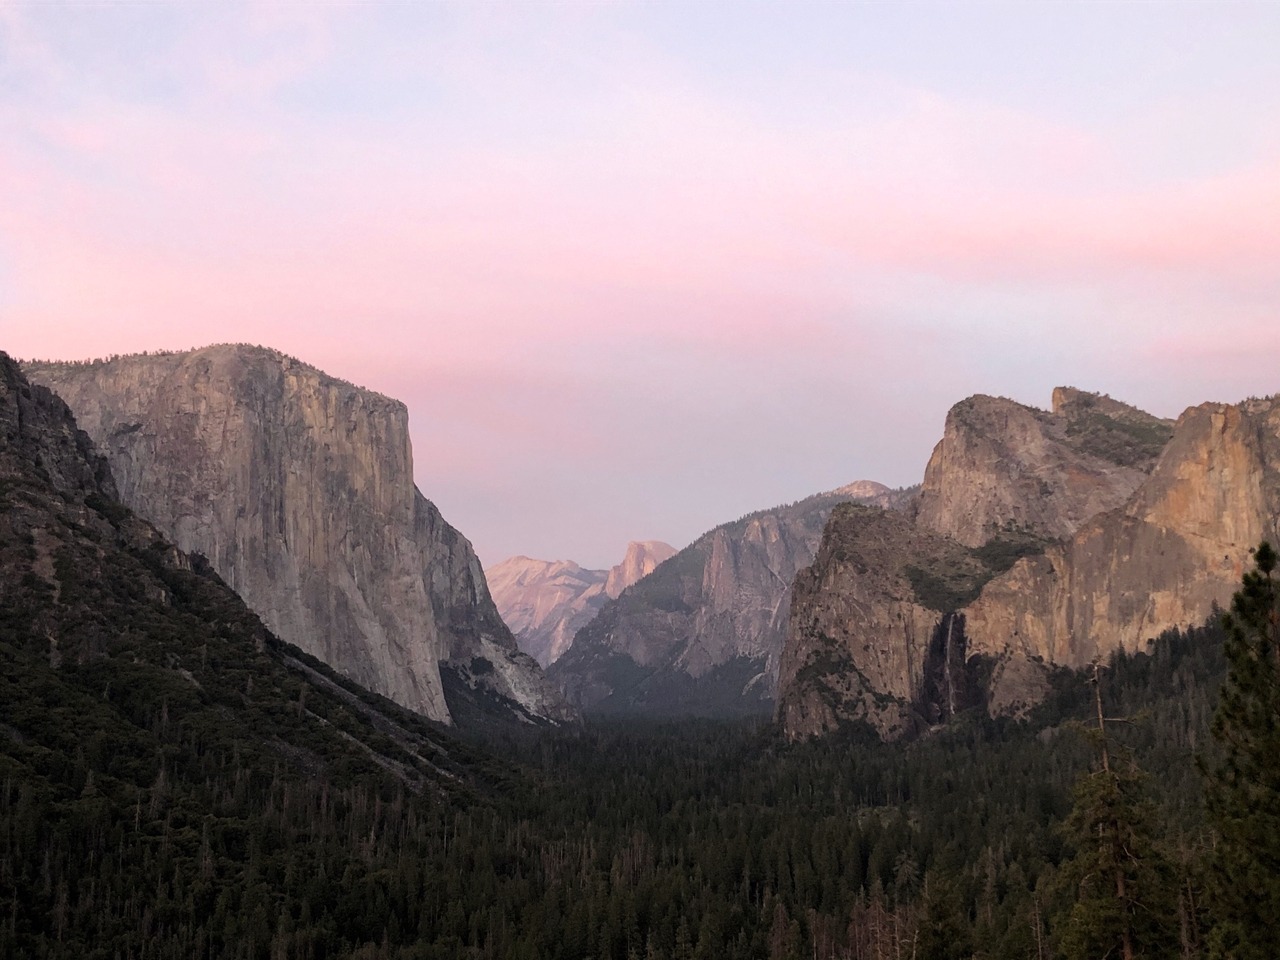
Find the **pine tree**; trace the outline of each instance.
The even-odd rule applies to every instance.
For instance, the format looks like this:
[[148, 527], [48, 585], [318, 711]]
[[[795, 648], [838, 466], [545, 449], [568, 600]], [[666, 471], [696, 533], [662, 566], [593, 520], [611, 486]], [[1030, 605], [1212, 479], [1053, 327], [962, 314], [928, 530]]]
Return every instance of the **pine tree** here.
[[915, 955], [918, 960], [968, 960], [973, 954], [970, 924], [959, 892], [953, 880], [932, 873], [925, 879], [922, 912], [918, 928]]
[[[1173, 956], [1177, 950], [1176, 910], [1170, 869], [1153, 842], [1150, 805], [1143, 796], [1143, 774], [1129, 758], [1113, 759], [1106, 731], [1100, 689], [1095, 689], [1098, 724], [1099, 769], [1082, 777], [1075, 787], [1073, 807], [1063, 827], [1076, 854], [1061, 867], [1060, 880], [1069, 905], [1057, 925], [1060, 932], [1059, 946], [1068, 960], [1159, 958]], [[1100, 682], [1095, 664], [1095, 685]]]
[[1206, 793], [1209, 816], [1218, 836], [1212, 859], [1211, 914], [1215, 923], [1210, 939], [1210, 957], [1237, 960], [1272, 960], [1280, 955], [1280, 847], [1280, 599], [1273, 576], [1278, 555], [1266, 541], [1255, 551], [1255, 570], [1245, 574], [1241, 590], [1234, 595], [1231, 612], [1224, 617], [1228, 667], [1212, 729], [1223, 756], [1207, 773]]

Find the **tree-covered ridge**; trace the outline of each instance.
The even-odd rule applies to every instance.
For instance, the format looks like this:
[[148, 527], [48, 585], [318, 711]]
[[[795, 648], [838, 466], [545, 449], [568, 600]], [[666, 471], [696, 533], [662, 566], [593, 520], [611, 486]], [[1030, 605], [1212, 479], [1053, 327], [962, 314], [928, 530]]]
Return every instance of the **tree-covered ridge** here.
[[1064, 405], [1062, 413], [1065, 417], [1065, 434], [1068, 442], [1083, 452], [1122, 466], [1137, 466], [1154, 462], [1172, 436], [1174, 425], [1172, 421], [1156, 417], [1132, 406], [1113, 400], [1110, 396], [1073, 391], [1069, 402]]

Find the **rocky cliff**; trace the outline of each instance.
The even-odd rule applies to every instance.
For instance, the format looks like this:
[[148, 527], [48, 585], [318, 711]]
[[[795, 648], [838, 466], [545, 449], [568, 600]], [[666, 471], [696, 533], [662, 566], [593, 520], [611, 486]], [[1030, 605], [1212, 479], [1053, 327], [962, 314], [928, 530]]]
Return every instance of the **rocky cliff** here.
[[1201, 624], [1215, 604], [1226, 607], [1248, 563], [1248, 552], [1265, 538], [1275, 543], [1280, 532], [1280, 399], [1272, 398], [1233, 405], [1207, 404], [1186, 410], [1152, 473], [1123, 506], [1095, 517], [1066, 541], [1050, 546], [1042, 556], [1025, 558], [990, 584], [966, 611], [972, 653], [989, 655], [1010, 664], [1015, 674], [1007, 678], [997, 673], [991, 694], [996, 709], [1014, 709], [1028, 698], [1020, 684], [1035, 673], [1026, 664], [1047, 663], [1078, 667], [1118, 649], [1139, 650], [1165, 629]]
[[[823, 525], [832, 508], [850, 497], [834, 491], [753, 515], [715, 528], [667, 560], [604, 607], [577, 636], [568, 652], [549, 669], [571, 700], [587, 710], [717, 714], [767, 711], [776, 689], [779, 657], [790, 607], [790, 586], [797, 570], [811, 562], [821, 538]], [[905, 502], [909, 494], [874, 485], [869, 494], [886, 502]]]
[[777, 715], [790, 737], [805, 737], [829, 732], [850, 721], [866, 721], [887, 737], [899, 736], [921, 723], [941, 721], [973, 702], [974, 693], [966, 673], [963, 620], [944, 611], [951, 595], [971, 593], [991, 576], [988, 568], [965, 546], [913, 524], [905, 514], [843, 503], [831, 513], [815, 561], [796, 575], [786, 642], [781, 659]]
[[593, 618], [607, 599], [603, 589], [609, 571], [586, 569], [571, 561], [548, 561], [519, 556], [502, 561], [487, 570], [487, 579], [496, 605], [503, 619], [514, 634], [521, 649], [545, 668], [558, 659], [570, 646], [577, 631]]
[[[55, 393], [27, 381], [15, 362], [0, 351], [0, 692], [0, 766], [45, 836], [71, 835], [87, 808], [112, 843], [112, 873], [137, 878], [136, 865], [147, 861], [171, 876], [173, 866], [156, 862], [154, 840], [176, 822], [205, 819], [239, 831], [265, 804], [245, 796], [327, 794], [359, 783], [373, 796], [394, 790], [474, 801], [470, 786], [486, 773], [436, 727], [341, 677], [320, 662], [277, 640], [201, 556], [184, 554], [119, 501], [109, 466]], [[155, 930], [142, 930], [125, 898], [97, 901], [86, 939], [68, 940], [68, 955], [82, 955], [102, 938], [101, 916], [112, 914], [111, 931], [138, 930], [138, 951], [155, 948]], [[69, 877], [95, 875], [93, 844], [75, 844], [56, 860]], [[232, 848], [216, 875], [233, 878], [242, 872], [243, 858]], [[28, 852], [9, 861], [11, 870], [34, 869], [42, 859]], [[30, 879], [6, 880], [31, 888]], [[186, 945], [164, 952], [180, 956]]]
[[947, 416], [943, 436], [929, 460], [922, 484], [917, 517], [920, 525], [975, 548], [997, 538], [1015, 541], [1054, 540], [1071, 535], [1080, 525], [1098, 513], [1121, 506], [1144, 479], [1172, 433], [1172, 424], [1107, 397], [1059, 387], [1054, 393], [1049, 413], [1002, 398], [975, 395], [953, 406]]
[[604, 586], [604, 592], [610, 599], [616, 599], [625, 589], [648, 575], [660, 564], [674, 555], [677, 551], [664, 541], [633, 541], [628, 544], [623, 560], [609, 570]]
[[492, 596], [503, 619], [515, 635], [521, 648], [546, 668], [569, 648], [577, 632], [594, 618], [606, 601], [651, 572], [660, 562], [675, 554], [675, 549], [658, 540], [629, 543], [623, 561], [609, 570], [589, 570], [571, 561], [546, 561], [520, 556], [505, 560], [485, 571]]
[[451, 720], [441, 672], [443, 665], [463, 699], [476, 692], [525, 719], [563, 720], [571, 713], [531, 659], [520, 653], [493, 604], [472, 547], [415, 487], [405, 405], [351, 385], [274, 351], [240, 345], [222, 345], [189, 352], [127, 357], [84, 364], [34, 364], [27, 375], [60, 394], [112, 465], [122, 500], [185, 551], [200, 552], [273, 631], [361, 684], [435, 720]]
[[[938, 691], [964, 689], [995, 713], [1019, 713], [1044, 695], [1049, 665], [1079, 667], [1119, 649], [1139, 650], [1167, 628], [1195, 626], [1231, 597], [1254, 545], [1280, 532], [1280, 400], [1194, 407], [1172, 425], [1104, 397], [1061, 388], [1049, 414], [983, 396], [960, 403], [947, 418], [947, 435], [932, 457], [913, 525], [842, 513], [833, 519], [814, 567], [798, 576], [777, 714], [792, 737], [821, 733], [849, 720], [868, 720], [888, 737], [946, 716]], [[948, 680], [940, 686], [920, 639], [927, 634], [936, 648], [946, 637]], [[925, 530], [950, 546], [919, 541]], [[957, 642], [966, 668], [954, 669]], [[914, 600], [904, 606], [904, 576]]]

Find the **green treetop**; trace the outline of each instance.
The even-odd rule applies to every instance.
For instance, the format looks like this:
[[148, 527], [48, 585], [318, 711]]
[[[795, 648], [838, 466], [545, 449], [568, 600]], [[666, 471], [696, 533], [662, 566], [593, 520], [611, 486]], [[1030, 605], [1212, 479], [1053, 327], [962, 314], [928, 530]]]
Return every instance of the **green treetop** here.
[[1244, 576], [1241, 590], [1233, 598], [1231, 612], [1224, 617], [1228, 667], [1212, 729], [1222, 755], [1207, 773], [1206, 793], [1209, 816], [1218, 836], [1213, 856], [1212, 912], [1214, 919], [1209, 955], [1234, 960], [1273, 960], [1280, 955], [1280, 831], [1280, 605], [1273, 576], [1278, 554], [1264, 541], [1255, 553], [1255, 569]]

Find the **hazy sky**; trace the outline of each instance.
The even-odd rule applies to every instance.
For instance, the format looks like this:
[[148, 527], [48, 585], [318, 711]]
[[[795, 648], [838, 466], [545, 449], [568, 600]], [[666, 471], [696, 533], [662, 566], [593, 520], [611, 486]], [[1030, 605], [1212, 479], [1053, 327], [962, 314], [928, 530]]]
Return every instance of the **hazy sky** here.
[[515, 553], [607, 567], [631, 539], [662, 538], [679, 547], [718, 522], [861, 478], [917, 483], [951, 402], [980, 391], [1044, 406], [1058, 383], [1102, 391], [1171, 417], [1190, 404], [1280, 391], [1280, 4], [646, 2], [252, 4], [0, 3], [0, 347], [19, 357], [74, 358], [230, 341], [266, 344], [409, 404], [418, 485], [474, 543], [486, 565]]

